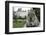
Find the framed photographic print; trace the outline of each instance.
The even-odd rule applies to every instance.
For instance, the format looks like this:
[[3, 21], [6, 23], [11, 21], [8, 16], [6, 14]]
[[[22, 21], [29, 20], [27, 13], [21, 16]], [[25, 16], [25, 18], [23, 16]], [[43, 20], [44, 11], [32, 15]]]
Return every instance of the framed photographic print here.
[[10, 34], [23, 33], [27, 33], [40, 32], [44, 32], [45, 30], [45, 3], [32, 2], [24, 2], [20, 1], [22, 2], [18, 1], [6, 1], [5, 4], [5, 32], [6, 34]]

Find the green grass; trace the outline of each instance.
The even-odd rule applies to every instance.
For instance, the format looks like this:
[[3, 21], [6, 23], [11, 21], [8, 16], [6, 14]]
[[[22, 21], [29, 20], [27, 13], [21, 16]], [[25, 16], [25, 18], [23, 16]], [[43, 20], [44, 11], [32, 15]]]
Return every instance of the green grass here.
[[[13, 28], [21, 28], [25, 26], [23, 25], [27, 22], [22, 19], [15, 19], [17, 20], [13, 21]], [[18, 20], [22, 20], [23, 21], [18, 21]]]

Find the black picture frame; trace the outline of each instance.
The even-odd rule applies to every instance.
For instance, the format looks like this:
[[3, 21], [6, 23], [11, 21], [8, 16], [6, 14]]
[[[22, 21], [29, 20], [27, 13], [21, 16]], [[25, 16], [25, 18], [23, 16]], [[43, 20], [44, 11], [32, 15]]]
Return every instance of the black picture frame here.
[[[41, 3], [35, 2], [28, 2], [16, 1], [5, 1], [5, 34], [13, 34], [24, 33], [30, 33], [41, 32], [45, 32], [45, 3]], [[34, 4], [39, 5], [43, 5], [43, 20], [44, 18], [43, 23], [44, 23], [43, 26], [43, 30], [35, 31], [28, 31], [16, 32], [9, 32], [9, 3], [16, 3], [27, 4]]]

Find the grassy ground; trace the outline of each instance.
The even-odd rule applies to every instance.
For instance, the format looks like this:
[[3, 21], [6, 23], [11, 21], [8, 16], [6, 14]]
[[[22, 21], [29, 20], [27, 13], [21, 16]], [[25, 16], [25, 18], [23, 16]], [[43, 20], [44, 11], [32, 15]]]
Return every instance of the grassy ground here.
[[27, 22], [22, 19], [17, 19], [13, 21], [13, 28], [21, 28], [25, 26], [23, 25]]

